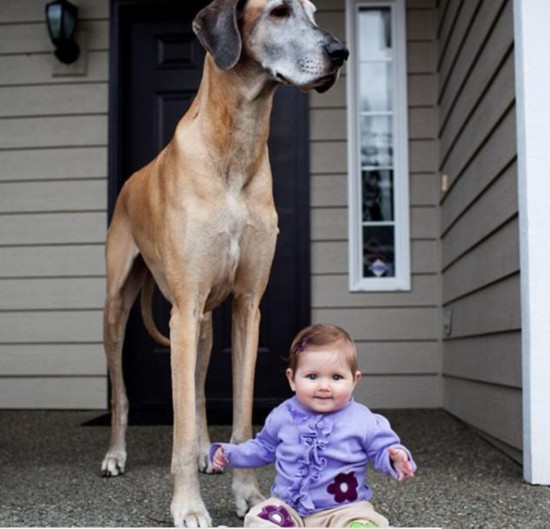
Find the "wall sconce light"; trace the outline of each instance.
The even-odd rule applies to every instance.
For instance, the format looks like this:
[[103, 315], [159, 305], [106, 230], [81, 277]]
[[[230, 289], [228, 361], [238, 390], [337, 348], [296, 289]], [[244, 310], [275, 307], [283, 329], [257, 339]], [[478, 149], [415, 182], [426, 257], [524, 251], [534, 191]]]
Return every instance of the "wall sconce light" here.
[[80, 53], [80, 49], [78, 45], [73, 39], [76, 27], [77, 20], [78, 8], [66, 0], [56, 0], [47, 4], [45, 9], [47, 25], [51, 41], [55, 45], [56, 49], [54, 53], [58, 60], [65, 64], [70, 64], [74, 62], [78, 59]]

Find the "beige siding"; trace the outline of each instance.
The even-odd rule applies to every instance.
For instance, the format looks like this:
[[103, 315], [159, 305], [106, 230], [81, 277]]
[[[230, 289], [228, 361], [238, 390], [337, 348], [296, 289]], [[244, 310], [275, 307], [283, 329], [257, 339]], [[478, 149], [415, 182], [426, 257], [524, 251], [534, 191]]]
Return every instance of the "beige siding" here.
[[[358, 342], [361, 368], [365, 376], [358, 389], [357, 398], [370, 406], [379, 408], [436, 407], [441, 405], [440, 380], [440, 306], [438, 185], [437, 170], [437, 134], [438, 130], [437, 89], [436, 2], [427, 0], [409, 0], [407, 4], [407, 41], [410, 175], [412, 288], [410, 292], [349, 293], [348, 281], [347, 140], [345, 74], [336, 87], [325, 95], [312, 94], [310, 101], [311, 161], [312, 317], [313, 322], [332, 321], [346, 327]], [[337, 0], [316, 1], [318, 9], [317, 18], [321, 25], [327, 25], [340, 38], [345, 39], [345, 2]]]
[[107, 392], [105, 363], [101, 345], [101, 311], [104, 286], [103, 248], [106, 226], [107, 174], [108, 0], [79, 0], [79, 31], [77, 39], [86, 52], [82, 55], [85, 66], [79, 73], [74, 67], [61, 67], [54, 58], [44, 22], [44, 2], [40, 0], [3, 0], [0, 10], [0, 203], [0, 408], [105, 408]]
[[443, 402], [447, 410], [507, 448], [510, 453], [519, 454], [521, 449], [521, 343], [516, 146], [512, 0], [454, 2], [447, 0], [440, 3], [438, 16], [440, 48], [438, 60], [440, 76], [438, 101], [440, 109], [439, 132], [440, 172], [448, 176], [449, 190], [441, 196], [442, 294], [444, 310], [452, 316], [451, 329], [443, 344]]

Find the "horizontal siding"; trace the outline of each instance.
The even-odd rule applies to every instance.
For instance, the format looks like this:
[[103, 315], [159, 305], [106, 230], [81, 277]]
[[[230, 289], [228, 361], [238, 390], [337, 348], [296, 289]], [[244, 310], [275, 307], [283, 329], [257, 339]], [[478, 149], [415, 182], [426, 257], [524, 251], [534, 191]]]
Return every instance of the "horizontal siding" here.
[[438, 341], [376, 342], [363, 341], [358, 343], [359, 369], [369, 375], [383, 375], [389, 372], [398, 375], [439, 375], [441, 368], [441, 359]]
[[467, 2], [444, 2], [440, 7], [438, 35], [441, 43], [438, 61], [440, 70], [439, 121], [440, 172], [447, 175], [450, 189], [441, 196], [441, 253], [443, 306], [450, 321], [449, 334], [443, 344], [443, 400], [446, 409], [487, 436], [512, 449], [511, 454], [521, 450], [521, 334], [515, 104], [515, 79], [513, 51], [513, 2], [509, 0], [482, 1], [474, 0]]
[[521, 359], [517, 353], [521, 345], [521, 333], [517, 331], [485, 336], [477, 336], [453, 339], [446, 342], [443, 369], [446, 374], [451, 377], [471, 380], [516, 388], [521, 388]]
[[445, 240], [442, 251], [442, 257], [444, 269], [457, 259], [466, 254], [468, 250], [481, 243], [492, 233], [517, 215], [517, 169], [515, 161], [492, 183], [462, 215], [443, 235]]
[[108, 96], [109, 1], [79, 0], [79, 27], [76, 37], [83, 50], [80, 63], [85, 64], [84, 72], [75, 75], [73, 66], [61, 67], [54, 57], [44, 21], [44, 3], [40, 0], [4, 0], [0, 14], [0, 210], [0, 408], [105, 408], [107, 398], [105, 361], [101, 343], [101, 310], [105, 288], [103, 254], [107, 217], [107, 118]]
[[477, 151], [505, 115], [515, 100], [514, 67], [513, 55], [510, 54], [502, 66], [493, 82], [463, 128], [459, 130], [446, 130], [442, 137], [446, 139], [447, 134], [455, 136], [452, 140], [448, 140], [452, 145], [452, 149], [444, 153], [442, 170], [451, 176], [451, 186], [454, 179], [459, 177], [465, 165], [469, 163]]
[[7, 213], [20, 213], [72, 211], [103, 211], [105, 207], [105, 198], [107, 191], [107, 184], [105, 178], [94, 180], [68, 180], [36, 182], [12, 182], [2, 184], [2, 195], [0, 195], [0, 214]]
[[458, 261], [446, 269], [443, 275], [443, 302], [447, 304], [482, 288], [486, 285], [496, 283], [503, 278], [516, 274], [519, 268], [519, 245], [510, 243], [518, 233], [518, 221], [516, 216], [511, 221], [500, 227], [485, 239], [482, 244], [477, 245], [467, 253]]
[[105, 147], [89, 146], [82, 147], [38, 149], [32, 148], [0, 151], [0, 182], [9, 181], [21, 182], [25, 181], [70, 179], [105, 178], [107, 163], [107, 151]]
[[368, 403], [369, 408], [378, 409], [421, 408], [436, 408], [441, 406], [440, 387], [440, 378], [436, 376], [370, 376], [366, 375], [360, 380], [355, 390], [354, 396], [358, 401]]
[[[13, 23], [11, 24], [29, 22], [44, 23], [44, 14], [42, 2], [34, 0], [2, 0], [2, 10], [0, 10], [0, 24]], [[78, 0], [79, 18], [84, 20], [89, 19], [107, 19], [109, 10], [107, 2], [92, 0]]]
[[346, 328], [357, 341], [417, 341], [436, 340], [439, 336], [439, 311], [434, 307], [413, 307], [409, 308], [393, 307], [379, 307], [367, 308], [361, 307], [345, 308], [321, 308], [313, 309], [312, 316], [314, 323], [325, 322], [333, 322]]
[[[35, 11], [40, 12], [42, 19], [37, 22], [10, 24], [3, 25], [0, 34], [0, 49], [3, 54], [18, 54], [22, 53], [35, 54], [43, 54], [43, 59], [54, 66], [54, 60], [51, 54], [53, 47], [49, 39], [44, 18], [44, 3], [38, 0], [34, 0]], [[88, 49], [92, 51], [108, 51], [108, 38], [109, 26], [107, 20], [84, 20], [79, 12], [78, 32], [75, 39], [79, 41], [78, 34], [85, 32], [87, 36]]]
[[2, 379], [2, 390], [0, 394], [0, 408], [17, 409], [104, 409], [103, 403], [107, 389], [107, 380], [105, 376], [93, 377], [79, 377], [14, 377]]
[[522, 445], [522, 428], [518, 426], [522, 420], [522, 405], [521, 390], [502, 386], [461, 379], [447, 378], [444, 382], [444, 407], [458, 418], [503, 443], [521, 451]]
[[[10, 55], [0, 55], [0, 72], [4, 72], [2, 82], [5, 87], [20, 86], [39, 86], [58, 85], [59, 77], [52, 76], [53, 59], [49, 53], [43, 53], [27, 54], [22, 56], [18, 54]], [[64, 85], [107, 82], [108, 66], [108, 51], [88, 51], [87, 62], [87, 73], [85, 79], [80, 76], [68, 77], [63, 79]]]
[[521, 319], [519, 297], [519, 274], [496, 282], [459, 299], [446, 306], [453, 312], [452, 333], [453, 337], [489, 335], [495, 333], [506, 332], [511, 330], [518, 331], [521, 327]]
[[13, 344], [27, 344], [100, 343], [99, 339], [102, 335], [102, 313], [101, 309], [93, 310], [81, 310], [67, 309], [65, 310], [51, 310], [13, 311], [0, 312], [0, 333], [1, 339], [0, 344], [6, 345]]
[[[460, 113], [454, 111], [457, 104], [459, 109], [464, 103], [458, 100], [463, 98], [478, 97], [483, 93], [485, 87], [479, 85], [487, 81], [487, 77], [494, 75], [494, 61], [499, 62], [505, 57], [505, 52], [500, 47], [508, 47], [511, 42], [511, 36], [509, 30], [511, 26], [510, 18], [512, 3], [501, 0], [494, 0], [490, 2], [479, 0], [472, 0], [465, 2], [448, 2], [462, 8], [459, 12], [459, 16], [455, 22], [452, 35], [446, 31], [441, 37], [459, 45], [445, 49], [442, 57], [440, 78], [441, 84], [441, 92], [439, 96], [441, 117], [442, 123], [446, 123], [452, 108], [455, 119], [460, 119]], [[506, 13], [501, 19], [501, 12], [504, 7]], [[470, 59], [475, 58], [475, 63]]]
[[0, 117], [13, 117], [56, 116], [65, 114], [69, 115], [74, 114], [74, 110], [78, 107], [80, 114], [104, 114], [107, 107], [107, 85], [103, 82], [96, 83], [76, 84], [62, 84], [50, 85], [46, 90], [42, 85], [34, 86], [14, 86], [0, 87]]
[[513, 108], [506, 112], [498, 126], [483, 145], [483, 149], [478, 151], [468, 165], [463, 170], [460, 178], [453, 181], [453, 191], [445, 196], [445, 206], [441, 212], [442, 230], [446, 231], [467, 208], [483, 194], [483, 190], [489, 187], [516, 158], [516, 115]]
[[[366, 383], [361, 383], [357, 391], [358, 398], [375, 407], [431, 407], [440, 405], [439, 310], [440, 298], [438, 224], [437, 132], [438, 128], [436, 63], [437, 59], [435, 5], [433, 1], [412, 0], [407, 2], [407, 36], [409, 149], [412, 287], [410, 292], [349, 293], [348, 226], [346, 76], [327, 94], [312, 94], [310, 100], [310, 152], [312, 299], [312, 320], [338, 322], [349, 330], [358, 343], [361, 369], [365, 374]], [[317, 1], [317, 20], [339, 35], [344, 35], [345, 3], [334, 0]], [[387, 390], [397, 384], [400, 392]]]
[[61, 244], [53, 246], [14, 246], [0, 247], [0, 280], [11, 278], [26, 278], [79, 277], [96, 275], [104, 268], [104, 248], [103, 244], [90, 245], [80, 244], [69, 246]]
[[[102, 212], [79, 212], [77, 213], [62, 213], [10, 214], [2, 216], [0, 226], [0, 237], [1, 245], [12, 245], [17, 246], [55, 244], [59, 245], [68, 244], [99, 243], [104, 242], [106, 227], [106, 214]], [[40, 263], [36, 263], [37, 271]]]
[[102, 346], [96, 343], [87, 344], [77, 343], [34, 344], [30, 343], [16, 344], [0, 344], [0, 371], [4, 377], [40, 377], [47, 376], [62, 377], [79, 376], [84, 372], [89, 376], [95, 376], [100, 377], [105, 375], [106, 363], [105, 355]]
[[420, 74], [428, 74], [435, 71], [437, 56], [437, 50], [431, 41], [419, 40], [421, 41], [409, 41], [407, 48], [407, 57], [408, 73], [409, 75]]
[[435, 73], [409, 74], [407, 80], [407, 85], [409, 106], [429, 106], [437, 104], [437, 97], [438, 79]]
[[64, 278], [0, 279], [0, 311], [51, 310], [63, 310], [69, 307], [73, 310], [102, 308], [104, 299], [105, 281], [103, 277], [93, 278]]
[[15, 149], [63, 147], [67, 148], [89, 146], [107, 146], [107, 116], [91, 115], [75, 115], [69, 116], [31, 117], [4, 119], [0, 131], [0, 150]]
[[[461, 97], [457, 99], [457, 79], [453, 77], [453, 83], [445, 93], [440, 102], [440, 112], [442, 124], [441, 149], [444, 157], [453, 136], [444, 134], [446, 130], [458, 129], [462, 127], [472, 112], [493, 78], [501, 68], [502, 61], [507, 59], [513, 46], [513, 37], [509, 31], [512, 21], [512, 3], [507, 3], [489, 34], [487, 44], [480, 50], [480, 54], [470, 74], [462, 84], [462, 92]], [[485, 3], [484, 8], [496, 8], [500, 2]], [[469, 40], [466, 45], [473, 45]]]

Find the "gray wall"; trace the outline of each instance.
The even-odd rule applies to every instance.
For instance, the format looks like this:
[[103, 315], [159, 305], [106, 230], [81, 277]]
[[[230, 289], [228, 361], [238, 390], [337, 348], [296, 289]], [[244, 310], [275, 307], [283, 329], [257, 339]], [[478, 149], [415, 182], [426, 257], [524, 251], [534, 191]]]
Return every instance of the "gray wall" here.
[[108, 1], [79, 0], [80, 42], [87, 36], [89, 51], [84, 69], [71, 67], [62, 72], [54, 59], [45, 24], [43, 0], [2, 0], [0, 7], [0, 197], [0, 408], [105, 408], [107, 398], [104, 356], [101, 345], [101, 310], [104, 292], [103, 244], [106, 226], [108, 21]]
[[441, 195], [442, 289], [444, 310], [452, 312], [452, 331], [443, 342], [443, 403], [447, 410], [492, 438], [518, 458], [522, 441], [521, 400], [521, 342], [516, 147], [516, 137], [512, 0], [445, 0], [440, 3], [438, 16], [439, 54], [439, 126], [440, 172], [448, 176], [449, 190]]

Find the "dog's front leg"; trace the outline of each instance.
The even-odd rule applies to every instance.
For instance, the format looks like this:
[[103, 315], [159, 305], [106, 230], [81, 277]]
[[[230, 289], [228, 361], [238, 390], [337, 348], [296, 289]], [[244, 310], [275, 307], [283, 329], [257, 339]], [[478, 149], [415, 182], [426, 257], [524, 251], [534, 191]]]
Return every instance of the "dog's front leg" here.
[[210, 312], [204, 315], [200, 325], [200, 331], [198, 347], [198, 352], [195, 381], [196, 387], [196, 407], [198, 435], [198, 467], [199, 471], [213, 474], [214, 470], [209, 460], [208, 454], [210, 446], [210, 440], [207, 421], [206, 410], [206, 406], [205, 383], [212, 350], [213, 339], [212, 318], [212, 313]]
[[[233, 400], [233, 428], [231, 442], [236, 443], [242, 442], [250, 438], [252, 434], [252, 416], [254, 377], [258, 345], [260, 317], [259, 303], [260, 299], [252, 296], [237, 295], [233, 303], [232, 352]], [[249, 469], [234, 469], [233, 474], [233, 482], [232, 487], [235, 499], [237, 515], [242, 518], [251, 507], [264, 500], [259, 490], [255, 473]]]
[[180, 305], [174, 304], [170, 318], [171, 359], [174, 417], [172, 463], [172, 471], [174, 483], [174, 491], [171, 506], [171, 513], [176, 527], [210, 527], [211, 520], [200, 494], [197, 466], [198, 449], [197, 434], [195, 390], [195, 373], [198, 337], [199, 333], [199, 312], [196, 307], [184, 304]]

